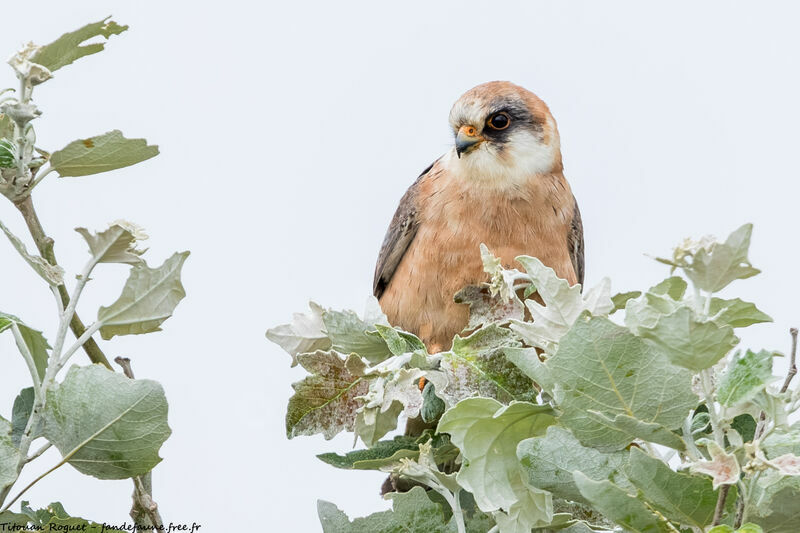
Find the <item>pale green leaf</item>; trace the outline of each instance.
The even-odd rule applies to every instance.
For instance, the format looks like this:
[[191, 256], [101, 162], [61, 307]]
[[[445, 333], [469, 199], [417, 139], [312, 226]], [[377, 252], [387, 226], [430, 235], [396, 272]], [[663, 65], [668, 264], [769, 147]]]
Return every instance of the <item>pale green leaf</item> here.
[[43, 258], [37, 255], [29, 254], [26, 247], [22, 241], [15, 235], [0, 221], [0, 228], [6, 235], [14, 247], [23, 258], [33, 269], [36, 273], [50, 285], [55, 286], [62, 284], [64, 272], [60, 266], [56, 265], [52, 265]]
[[552, 391], [554, 386], [553, 380], [549, 370], [539, 358], [539, 354], [535, 348], [505, 348], [503, 352], [507, 359], [511, 362], [532, 380], [548, 391]]
[[0, 333], [16, 325], [25, 344], [33, 359], [38, 374], [41, 379], [44, 376], [47, 366], [49, 356], [48, 352], [51, 348], [41, 331], [36, 330], [28, 326], [18, 318], [12, 315], [0, 312]]
[[562, 414], [559, 420], [585, 445], [608, 451], [619, 450], [628, 445], [636, 436], [621, 430], [588, 411], [595, 411], [612, 420], [618, 415], [626, 415], [642, 422], [658, 424], [668, 429], [676, 429], [699, 400], [691, 390], [691, 374], [686, 370], [672, 365], [662, 354], [629, 331], [605, 318], [584, 316], [576, 322], [561, 342], [558, 352], [545, 363], [555, 387], [554, 395]]
[[524, 301], [534, 322], [512, 321], [511, 328], [518, 333], [529, 344], [540, 348], [550, 354], [554, 353], [562, 336], [566, 333], [582, 312], [588, 311], [595, 315], [606, 315], [615, 309], [610, 296], [610, 282], [605, 278], [598, 286], [582, 295], [580, 285], [570, 286], [566, 280], [557, 277], [554, 270], [544, 265], [539, 259], [525, 256], [515, 258], [523, 266], [535, 285], [544, 305], [532, 299]]
[[649, 510], [643, 502], [630, 495], [624, 490], [608, 480], [596, 481], [592, 480], [580, 472], [574, 472], [574, 480], [583, 497], [592, 504], [592, 506], [604, 515], [630, 532], [639, 533], [666, 533], [675, 530], [669, 528], [666, 523]]
[[590, 414], [595, 415], [605, 423], [638, 439], [666, 446], [679, 451], [685, 451], [686, 445], [680, 436], [661, 425], [656, 423], [650, 423], [639, 420], [627, 415], [619, 414], [612, 419], [596, 411], [589, 411]]
[[8, 486], [16, 481], [17, 477], [17, 469], [21, 456], [17, 447], [12, 440], [12, 424], [0, 416], [0, 493]]
[[368, 380], [362, 375], [353, 374], [346, 364], [345, 358], [333, 351], [328, 352], [318, 351], [313, 353], [299, 354], [296, 359], [311, 375], [291, 386], [296, 390], [289, 402], [286, 418], [286, 431], [289, 438], [301, 435], [323, 434], [327, 440], [342, 431], [351, 431], [355, 429], [356, 415], [363, 402], [357, 399], [367, 393], [369, 388]]
[[598, 480], [610, 479], [619, 485], [626, 488], [630, 485], [625, 479], [624, 473], [628, 463], [629, 451], [623, 451], [604, 453], [594, 448], [585, 447], [567, 430], [559, 426], [550, 426], [544, 436], [532, 438], [521, 441], [517, 448], [517, 455], [528, 477], [527, 482], [531, 485], [551, 492], [555, 497], [567, 500], [588, 503], [583, 497], [574, 482], [573, 471], [580, 471], [591, 479]]
[[348, 469], [362, 469], [362, 463], [373, 463], [388, 464], [396, 461], [403, 457], [417, 458], [419, 451], [419, 444], [416, 437], [406, 436], [397, 436], [390, 440], [377, 442], [374, 446], [367, 449], [352, 451], [344, 455], [333, 453], [326, 453], [317, 455], [318, 459], [337, 468]]
[[396, 429], [398, 418], [403, 411], [403, 407], [401, 403], [397, 402], [392, 402], [385, 410], [380, 407], [364, 408], [356, 414], [354, 432], [362, 441], [367, 447], [372, 446], [392, 430]]
[[140, 256], [142, 252], [135, 248], [136, 236], [128, 229], [119, 224], [115, 223], [105, 230], [94, 235], [85, 228], [76, 228], [77, 232], [86, 240], [93, 258], [99, 263], [121, 263], [137, 265], [143, 262]]
[[732, 406], [742, 404], [751, 400], [773, 380], [772, 371], [772, 362], [774, 353], [763, 350], [755, 352], [748, 350], [743, 354], [738, 353], [733, 357], [720, 381], [717, 391], [717, 401], [726, 406]]
[[161, 330], [160, 325], [171, 316], [176, 306], [186, 294], [180, 280], [181, 269], [190, 252], [175, 253], [158, 268], [151, 268], [143, 264], [132, 267], [129, 277], [119, 298], [108, 307], [101, 307], [98, 312], [98, 319], [102, 324], [100, 331], [102, 338], [107, 340], [117, 335], [142, 334]]
[[765, 471], [752, 489], [747, 508], [747, 516], [763, 528], [764, 533], [797, 533], [800, 520], [800, 477], [794, 476], [781, 477], [780, 473], [773, 471]]
[[319, 500], [317, 507], [323, 533], [456, 533], [455, 521], [446, 521], [440, 505], [430, 500], [422, 487], [415, 487], [405, 493], [392, 493], [393, 510], [375, 513], [367, 517], [355, 519], [351, 522], [345, 513], [338, 509], [334, 504]]
[[660, 316], [652, 327], [643, 326], [639, 328], [639, 335], [658, 346], [668, 357], [675, 364], [694, 371], [699, 371], [709, 368], [715, 364], [740, 342], [730, 326], [719, 326], [711, 321], [704, 322], [697, 319], [691, 309], [686, 306], [681, 306], [671, 313]]
[[618, 293], [611, 297], [614, 307], [614, 312], [625, 308], [626, 305], [629, 300], [638, 298], [642, 295], [641, 291], [631, 291], [623, 293]]
[[[627, 472], [630, 482], [640, 491], [644, 500], [670, 520], [689, 526], [703, 528], [712, 523], [718, 495], [708, 478], [676, 472], [660, 460], [652, 457], [638, 448], [632, 448], [630, 458], [630, 467]], [[735, 494], [728, 494], [730, 508], [736, 500]]]
[[[21, 439], [30, 417], [33, 408], [35, 397], [33, 387], [29, 387], [21, 390], [15, 399], [12, 410], [12, 427], [11, 438], [15, 446], [19, 446]], [[34, 427], [32, 430], [32, 435], [37, 438], [41, 433], [41, 427]]]
[[447, 377], [446, 386], [437, 387], [437, 395], [443, 399], [448, 406], [452, 406], [464, 398], [475, 396], [491, 397], [507, 403], [513, 400], [530, 401], [536, 397], [537, 393], [528, 377], [506, 358], [504, 351], [507, 348], [521, 347], [520, 342], [512, 332], [495, 324], [489, 324], [464, 338], [456, 336], [450, 351], [441, 353], [440, 371]]
[[524, 320], [525, 306], [513, 291], [509, 299], [503, 299], [500, 294], [493, 295], [488, 286], [467, 286], [459, 291], [454, 297], [455, 303], [469, 305], [469, 320], [467, 325], [464, 329], [468, 331], [493, 323], [503, 324], [513, 320]]
[[546, 524], [552, 519], [552, 502], [550, 494], [529, 486], [526, 482], [527, 476], [517, 458], [516, 451], [518, 444], [525, 439], [544, 434], [546, 428], [555, 422], [554, 411], [549, 406], [537, 405], [525, 402], [513, 402], [506, 407], [496, 400], [485, 398], [470, 398], [461, 401], [443, 415], [438, 427], [438, 432], [449, 433], [452, 441], [461, 451], [465, 461], [458, 475], [459, 484], [474, 495], [478, 507], [485, 512], [502, 510], [509, 514], [505, 517], [496, 517], [499, 523], [504, 520], [520, 523], [529, 528]]
[[145, 474], [161, 461], [158, 451], [171, 432], [167, 424], [167, 402], [161, 385], [151, 380], [133, 380], [97, 364], [86, 367], [71, 367], [62, 384], [48, 391], [44, 420], [44, 436], [58, 448], [65, 460], [81, 472], [102, 479], [123, 479]]
[[[332, 343], [332, 349], [345, 354], [356, 353], [374, 364], [380, 362], [393, 355], [387, 344], [377, 331], [376, 323], [359, 318], [357, 314], [350, 310], [343, 311], [325, 310], [322, 316], [325, 330]], [[381, 325], [389, 325], [384, 323], [382, 318]]]
[[326, 351], [331, 349], [331, 341], [323, 330], [324, 326], [322, 318], [324, 309], [313, 301], [308, 303], [311, 311], [309, 314], [295, 313], [291, 323], [277, 326], [266, 331], [266, 337], [271, 341], [277, 344], [292, 356], [292, 366], [297, 366], [297, 355], [304, 353], [311, 353], [318, 350]]
[[380, 324], [375, 324], [376, 329], [381, 338], [382, 338], [393, 355], [401, 355], [419, 350], [425, 351], [426, 349], [424, 344], [419, 338], [412, 334], [401, 330]]
[[753, 224], [745, 224], [730, 234], [724, 243], [717, 242], [710, 246], [710, 251], [705, 247], [701, 247], [694, 253], [691, 265], [683, 267], [686, 274], [694, 283], [700, 289], [711, 292], [716, 292], [724, 288], [734, 280], [748, 278], [758, 274], [760, 270], [753, 268], [748, 259], [748, 253]]
[[32, 61], [45, 67], [52, 72], [75, 61], [82, 57], [102, 51], [106, 42], [83, 44], [93, 38], [99, 36], [109, 39], [111, 35], [117, 35], [128, 29], [128, 26], [120, 26], [108, 17], [100, 21], [86, 25], [75, 31], [66, 33], [53, 42], [41, 47], [39, 51], [32, 57]]
[[73, 177], [89, 175], [105, 172], [133, 165], [159, 155], [159, 148], [154, 145], [148, 145], [146, 139], [126, 139], [120, 130], [114, 130], [98, 136], [74, 141], [62, 149], [52, 153], [50, 157], [50, 165], [62, 177]]
[[772, 322], [772, 318], [758, 309], [753, 303], [746, 302], [738, 298], [730, 300], [717, 298], [712, 298], [709, 307], [709, 315], [713, 321], [720, 325], [729, 325], [734, 328], [745, 327], [759, 323]]

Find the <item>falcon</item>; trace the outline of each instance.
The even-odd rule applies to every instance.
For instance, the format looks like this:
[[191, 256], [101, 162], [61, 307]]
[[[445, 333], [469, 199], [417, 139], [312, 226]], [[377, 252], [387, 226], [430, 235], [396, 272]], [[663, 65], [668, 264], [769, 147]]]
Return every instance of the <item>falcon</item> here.
[[425, 170], [403, 196], [386, 234], [376, 265], [373, 290], [390, 323], [418, 335], [431, 353], [449, 349], [454, 335], [461, 332], [468, 323], [468, 306], [456, 303], [452, 297], [463, 287], [488, 281], [479, 252], [479, 243], [484, 243], [508, 267], [516, 267], [515, 256], [534, 255], [571, 284], [584, 283], [584, 248], [582, 222], [577, 203], [564, 176], [557, 125], [546, 104], [533, 93], [510, 82], [494, 81], [474, 87], [459, 98], [450, 112], [449, 121], [455, 139], [454, 146]]

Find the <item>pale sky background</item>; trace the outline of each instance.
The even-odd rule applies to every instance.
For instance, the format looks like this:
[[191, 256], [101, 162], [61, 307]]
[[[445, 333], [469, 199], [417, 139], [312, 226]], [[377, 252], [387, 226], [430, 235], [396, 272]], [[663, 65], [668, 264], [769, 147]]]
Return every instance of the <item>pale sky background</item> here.
[[[664, 2], [660, 8], [640, 2], [404, 2], [392, 9], [379, 2], [126, 2], [4, 2], [0, 56], [7, 57], [28, 39], [44, 45], [63, 33], [110, 14], [132, 29], [111, 41], [106, 52], [80, 60], [37, 89], [34, 98], [44, 113], [36, 122], [40, 146], [54, 150], [75, 139], [119, 128], [129, 137], [144, 137], [161, 147], [162, 155], [138, 166], [98, 176], [46, 180], [34, 194], [44, 226], [57, 243], [56, 252], [72, 277], [88, 257], [74, 226], [100, 229], [118, 217], [136, 221], [150, 232], [148, 260], [157, 265], [175, 250], [192, 250], [183, 277], [188, 295], [160, 333], [119, 338], [101, 344], [108, 354], [131, 356], [137, 376], [158, 379], [167, 390], [172, 431], [154, 475], [155, 497], [167, 521], [200, 522], [207, 533], [253, 526], [263, 531], [317, 532], [316, 499], [331, 500], [355, 517], [389, 506], [377, 494], [383, 474], [335, 470], [314, 458], [317, 453], [350, 449], [352, 437], [285, 439], [284, 418], [291, 382], [301, 379], [304, 371], [289, 368], [290, 357], [263, 338], [265, 329], [304, 309], [310, 298], [328, 307], [361, 309], [370, 290], [375, 258], [398, 200], [420, 171], [452, 145], [447, 112], [461, 93], [481, 82], [505, 78], [531, 89], [549, 104], [560, 128], [565, 171], [581, 207], [586, 233], [587, 285], [610, 275], [615, 290], [643, 289], [665, 277], [668, 270], [643, 254], [666, 254], [683, 236], [724, 235], [746, 221], [755, 223], [751, 260], [764, 274], [735, 284], [727, 294], [756, 301], [776, 322], [744, 330], [742, 346], [788, 351], [788, 326], [799, 325], [797, 219], [800, 96], [798, 6], [789, 2]], [[99, 521], [120, 522], [128, 518], [130, 481], [96, 481], [65, 465], [24, 496], [38, 507], [60, 499], [69, 512]], [[53, 338], [55, 326], [52, 296], [5, 242], [0, 240], [0, 310], [16, 314]], [[14, 396], [30, 378], [8, 335], [0, 335], [0, 413], [9, 417]], [[127, 268], [102, 264], [79, 309], [86, 322], [118, 296]], [[22, 235], [24, 226], [16, 210], [3, 200], [0, 219]], [[59, 461], [54, 450], [25, 470], [26, 481]], [[1, 66], [0, 86], [16, 85], [10, 68]]]

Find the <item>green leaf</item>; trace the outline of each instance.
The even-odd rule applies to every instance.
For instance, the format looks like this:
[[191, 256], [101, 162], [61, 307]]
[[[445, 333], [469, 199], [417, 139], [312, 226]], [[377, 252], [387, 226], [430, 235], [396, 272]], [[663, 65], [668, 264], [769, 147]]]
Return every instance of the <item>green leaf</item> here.
[[584, 311], [588, 311], [596, 315], [606, 315], [615, 308], [610, 296], [610, 281], [606, 278], [596, 287], [582, 294], [580, 285], [570, 286], [566, 280], [558, 278], [553, 269], [546, 266], [537, 258], [521, 256], [515, 259], [524, 267], [537, 289], [538, 293], [545, 305], [530, 299], [525, 302], [533, 322], [512, 321], [511, 328], [522, 336], [527, 343], [540, 348], [550, 354], [554, 353], [561, 338]]
[[161, 461], [157, 451], [172, 432], [167, 424], [167, 404], [161, 384], [150, 380], [133, 380], [98, 365], [85, 367], [71, 367], [63, 382], [48, 392], [44, 418], [44, 436], [58, 448], [65, 460], [82, 473], [102, 479], [123, 479], [145, 474]]
[[768, 471], [763, 473], [753, 488], [748, 503], [746, 514], [763, 528], [764, 533], [797, 533], [797, 525], [800, 521], [800, 505], [797, 504], [800, 499], [800, 477], [793, 476], [781, 477], [777, 471]]
[[740, 405], [751, 400], [760, 392], [774, 379], [772, 375], [772, 362], [774, 353], [763, 350], [756, 352], [747, 350], [743, 356], [740, 352], [734, 356], [720, 382], [717, 392], [717, 398], [720, 403], [726, 406]]
[[445, 402], [437, 396], [434, 383], [429, 381], [425, 385], [423, 392], [423, 405], [420, 414], [424, 422], [429, 423], [437, 422], [445, 411], [446, 407]]
[[548, 369], [540, 359], [536, 348], [507, 348], [502, 351], [507, 359], [520, 369], [523, 373], [547, 391], [552, 391], [555, 385]]
[[513, 319], [518, 320], [524, 320], [525, 309], [523, 304], [514, 292], [509, 299], [505, 299], [499, 294], [493, 295], [488, 287], [474, 286], [467, 286], [454, 295], [454, 301], [459, 304], [469, 305], [469, 322], [464, 329], [468, 331], [493, 323], [503, 324]]
[[678, 435], [659, 424], [644, 422], [627, 415], [619, 414], [612, 419], [596, 411], [591, 411], [590, 413], [602, 419], [611, 426], [634, 437], [645, 441], [663, 445], [679, 451], [685, 451], [686, 445], [682, 438]]
[[320, 500], [317, 506], [323, 533], [456, 533], [455, 521], [446, 522], [441, 507], [426, 496], [425, 491], [422, 487], [415, 487], [405, 493], [391, 493], [391, 498], [393, 502], [393, 510], [375, 513], [363, 518], [356, 518], [351, 522], [345, 513], [338, 509], [334, 504]]
[[574, 480], [583, 497], [592, 504], [594, 508], [613, 521], [629, 531], [637, 533], [665, 533], [672, 531], [665, 522], [652, 513], [643, 502], [634, 497], [629, 495], [626, 491], [607, 480], [599, 481], [594, 481], [580, 472], [574, 472]]
[[739, 298], [728, 300], [717, 298], [712, 298], [709, 308], [709, 314], [714, 322], [720, 325], [729, 325], [735, 328], [744, 327], [759, 323], [773, 322], [772, 318], [758, 309], [753, 303], [743, 301]]
[[698, 288], [710, 292], [715, 292], [719, 291], [735, 280], [748, 278], [757, 274], [761, 271], [752, 267], [748, 258], [748, 253], [753, 224], [745, 224], [730, 234], [724, 243], [714, 243], [711, 247], [709, 252], [704, 246], [694, 253], [691, 265], [683, 267], [686, 274]]
[[43, 258], [37, 255], [29, 254], [26, 247], [22, 241], [15, 235], [0, 221], [0, 228], [6, 235], [14, 247], [27, 263], [32, 267], [35, 272], [51, 286], [56, 286], [63, 283], [63, 279], [64, 271], [60, 266], [52, 265]]
[[[35, 398], [33, 387], [22, 389], [15, 399], [12, 411], [12, 425], [11, 438], [14, 445], [18, 447], [32, 411]], [[41, 432], [41, 427], [32, 428], [32, 435], [39, 436]]]
[[31, 523], [33, 526], [32, 530], [41, 531], [80, 531], [94, 533], [102, 533], [103, 529], [103, 524], [94, 523], [78, 517], [73, 517], [68, 514], [61, 503], [57, 502], [53, 502], [45, 508], [37, 510], [30, 509], [28, 501], [21, 501], [21, 515], [16, 515], [19, 517], [24, 517], [24, 523]]
[[98, 312], [98, 319], [102, 324], [100, 332], [103, 339], [108, 340], [117, 335], [142, 334], [161, 330], [160, 325], [171, 316], [176, 306], [186, 294], [180, 280], [181, 269], [190, 252], [175, 253], [158, 268], [151, 268], [143, 264], [133, 267], [120, 297], [108, 307], [101, 307]]
[[140, 256], [142, 252], [135, 249], [136, 236], [127, 228], [118, 223], [114, 223], [106, 230], [93, 235], [85, 228], [76, 228], [77, 232], [82, 235], [88, 244], [92, 255], [98, 263], [122, 263], [134, 265], [140, 265], [143, 261]]
[[731, 427], [739, 433], [742, 437], [744, 442], [752, 442], [755, 436], [755, 432], [757, 427], [757, 423], [752, 415], [744, 413], [735, 417], [731, 423]]
[[375, 324], [376, 329], [381, 338], [382, 338], [393, 355], [401, 355], [419, 350], [426, 351], [425, 345], [419, 338], [412, 334], [401, 330], [380, 324]]
[[614, 451], [626, 447], [636, 436], [609, 424], [606, 419], [614, 419], [618, 415], [626, 415], [642, 422], [658, 424], [668, 429], [676, 429], [699, 400], [691, 389], [691, 374], [686, 370], [670, 364], [662, 354], [629, 331], [605, 318], [584, 316], [580, 318], [561, 341], [558, 352], [544, 364], [556, 385], [554, 393], [559, 408], [564, 411], [559, 420], [586, 446], [592, 446], [604, 451]]
[[648, 292], [658, 295], [666, 296], [675, 301], [682, 300], [688, 286], [685, 280], [677, 276], [672, 276], [650, 288]]
[[297, 355], [304, 353], [312, 353], [319, 350], [326, 351], [331, 350], [331, 341], [323, 331], [324, 326], [322, 318], [324, 309], [313, 301], [308, 303], [311, 310], [310, 314], [294, 313], [292, 323], [277, 326], [266, 331], [266, 337], [271, 341], [277, 344], [292, 356], [292, 367], [297, 366]]
[[544, 436], [527, 439], [520, 442], [517, 448], [517, 455], [527, 475], [527, 482], [531, 485], [550, 492], [557, 498], [573, 501], [588, 503], [583, 497], [574, 481], [573, 472], [580, 471], [591, 479], [598, 480], [610, 479], [621, 486], [626, 487], [631, 485], [626, 481], [624, 472], [628, 465], [629, 451], [603, 453], [594, 448], [585, 447], [567, 430], [559, 426], [550, 426]]
[[[640, 491], [643, 498], [648, 504], [660, 512], [667, 518], [687, 526], [691, 526], [701, 529], [710, 524], [713, 519], [718, 495], [712, 486], [711, 480], [705, 477], [696, 476], [673, 471], [668, 465], [637, 448], [632, 448], [630, 458], [630, 467], [627, 472], [630, 482]], [[729, 494], [728, 503], [732, 510], [736, 499], [735, 494]]]
[[633, 299], [637, 298], [641, 296], [641, 291], [629, 291], [631, 292], [619, 293], [611, 297], [614, 306], [614, 310], [617, 311], [625, 308], [627, 301]]
[[419, 453], [419, 445], [416, 437], [406, 436], [396, 436], [393, 440], [379, 441], [371, 448], [353, 451], [343, 455], [328, 453], [317, 455], [318, 459], [337, 468], [348, 469], [373, 469], [373, 467], [364, 468], [361, 464], [387, 460], [387, 464], [395, 461], [402, 457], [416, 458]]
[[17, 447], [13, 442], [12, 437], [12, 424], [0, 416], [0, 493], [8, 486], [14, 483], [17, 478], [17, 469], [21, 456]]
[[146, 139], [126, 139], [120, 130], [114, 130], [98, 136], [74, 141], [62, 149], [52, 153], [50, 157], [50, 165], [62, 177], [76, 177], [101, 173], [133, 165], [154, 157], [160, 153], [156, 145], [148, 145]]
[[504, 350], [522, 345], [511, 331], [496, 324], [490, 324], [463, 338], [457, 335], [454, 339], [452, 349], [441, 354], [440, 370], [447, 378], [446, 386], [437, 387], [437, 393], [450, 407], [466, 397], [479, 396], [495, 398], [505, 403], [515, 400], [526, 401], [533, 401], [537, 394], [530, 379], [505, 357]]
[[496, 515], [497, 522], [515, 522], [529, 528], [548, 524], [552, 517], [552, 500], [550, 494], [526, 485], [527, 475], [517, 458], [516, 449], [520, 442], [528, 438], [544, 434], [546, 428], [555, 422], [553, 409], [548, 406], [531, 404], [526, 402], [513, 402], [506, 407], [496, 400], [485, 398], [470, 398], [461, 401], [443, 415], [437, 431], [450, 434], [452, 442], [460, 449], [465, 460], [457, 478], [460, 485], [472, 493], [479, 508], [485, 512], [504, 510], [508, 515]]
[[385, 410], [380, 407], [375, 407], [365, 408], [358, 412], [355, 421], [355, 432], [365, 445], [372, 446], [388, 433], [396, 429], [398, 418], [403, 411], [403, 405], [399, 402], [391, 402]]
[[297, 361], [312, 375], [292, 385], [296, 392], [289, 401], [286, 419], [286, 429], [288, 438], [303, 435], [323, 434], [327, 440], [342, 431], [354, 431], [357, 411], [362, 404], [358, 397], [365, 395], [369, 388], [368, 380], [346, 364], [346, 360], [336, 352], [317, 352], [297, 355]]
[[75, 31], [66, 33], [51, 43], [44, 46], [32, 57], [32, 61], [45, 67], [52, 72], [75, 61], [81, 57], [103, 51], [105, 42], [86, 44], [82, 44], [94, 37], [101, 36], [107, 40], [112, 35], [117, 35], [128, 29], [128, 26], [120, 26], [108, 17], [100, 21], [86, 25]]
[[[386, 343], [377, 331], [376, 323], [359, 318], [355, 312], [349, 310], [343, 311], [325, 310], [322, 317], [326, 332], [331, 341], [333, 349], [344, 354], [356, 353], [374, 364], [380, 362], [393, 355]], [[389, 325], [385, 321], [385, 317], [381, 317], [380, 325]]]
[[0, 312], [0, 333], [16, 325], [25, 344], [33, 359], [38, 374], [41, 380], [45, 373], [49, 356], [48, 351], [51, 347], [43, 335], [42, 332], [29, 327], [18, 318], [12, 315]]

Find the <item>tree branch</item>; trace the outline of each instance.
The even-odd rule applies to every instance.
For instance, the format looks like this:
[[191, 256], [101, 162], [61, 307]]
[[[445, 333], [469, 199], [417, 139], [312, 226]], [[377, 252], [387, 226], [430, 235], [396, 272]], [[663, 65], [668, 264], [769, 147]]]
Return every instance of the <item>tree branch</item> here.
[[713, 519], [712, 526], [715, 526], [720, 524], [725, 507], [726, 500], [730, 489], [730, 485], [721, 485], [719, 490], [718, 499], [716, 505]]
[[[47, 236], [37, 216], [31, 197], [27, 196], [14, 203], [23, 216], [30, 233], [42, 257], [52, 265], [58, 265], [54, 252], [54, 240]], [[113, 369], [105, 355], [93, 339], [89, 338], [82, 346], [92, 362], [102, 364], [112, 371]], [[86, 332], [86, 328], [77, 313], [74, 313], [69, 325], [74, 335], [78, 338]], [[68, 306], [70, 298], [65, 285], [61, 284], [57, 287], [63, 307]]]

